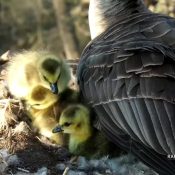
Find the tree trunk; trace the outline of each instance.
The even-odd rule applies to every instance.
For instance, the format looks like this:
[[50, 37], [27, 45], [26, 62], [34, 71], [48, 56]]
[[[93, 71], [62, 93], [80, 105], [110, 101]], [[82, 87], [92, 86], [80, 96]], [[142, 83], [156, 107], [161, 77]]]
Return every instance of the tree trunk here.
[[55, 11], [58, 29], [61, 37], [62, 41], [58, 41], [63, 43], [63, 45], [65, 53], [67, 59], [75, 59], [79, 58], [79, 57], [78, 49], [76, 39], [74, 32], [74, 27], [72, 22], [70, 16], [69, 12], [66, 11], [66, 7], [65, 0], [53, 0], [53, 6]]

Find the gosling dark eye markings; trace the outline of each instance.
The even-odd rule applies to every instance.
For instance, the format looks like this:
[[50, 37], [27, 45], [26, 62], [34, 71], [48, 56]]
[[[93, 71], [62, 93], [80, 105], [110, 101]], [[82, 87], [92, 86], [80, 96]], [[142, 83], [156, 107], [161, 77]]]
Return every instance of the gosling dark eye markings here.
[[65, 112], [65, 114], [66, 116], [71, 118], [75, 116], [76, 113], [79, 109], [79, 107], [73, 107], [71, 108]]
[[63, 124], [65, 125], [64, 126], [68, 127], [69, 126], [72, 124], [67, 122]]
[[39, 89], [34, 89], [34, 90], [31, 95], [32, 99], [36, 100], [37, 101], [42, 101], [44, 98], [45, 100], [45, 98], [47, 94], [47, 90], [43, 88], [37, 88]]
[[81, 127], [81, 123], [78, 123], [77, 126], [79, 129]]
[[57, 61], [51, 58], [47, 58], [42, 64], [42, 67], [47, 71], [52, 74], [54, 74], [59, 66], [60, 66], [60, 63]]
[[44, 76], [43, 75], [44, 80], [48, 82], [49, 82], [47, 78]]
[[39, 106], [41, 104], [35, 104], [32, 106]]

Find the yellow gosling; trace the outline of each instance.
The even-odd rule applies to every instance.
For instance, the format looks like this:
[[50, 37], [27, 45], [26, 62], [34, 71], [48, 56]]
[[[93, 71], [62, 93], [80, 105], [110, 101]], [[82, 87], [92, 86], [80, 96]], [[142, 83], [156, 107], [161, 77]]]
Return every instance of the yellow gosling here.
[[107, 140], [100, 131], [99, 131], [93, 127], [91, 114], [88, 108], [82, 105], [78, 104], [74, 105], [71, 105], [66, 108], [62, 113], [60, 117], [59, 123], [60, 124], [53, 129], [53, 133], [61, 132], [69, 135], [68, 147], [70, 152], [75, 155], [79, 155], [84, 156], [88, 158], [99, 158], [107, 155], [114, 156], [119, 154], [119, 148], [115, 145]]
[[55, 94], [54, 94], [48, 89], [40, 85], [39, 85], [35, 87], [34, 87], [31, 92], [27, 97], [26, 95], [26, 103], [28, 107], [31, 107], [37, 109], [46, 109], [51, 106], [58, 101], [59, 96]]
[[51, 91], [41, 86], [38, 86], [34, 88], [32, 93], [31, 94], [30, 98], [27, 98], [27, 104], [28, 114], [32, 121], [32, 123], [33, 127], [37, 129], [40, 134], [48, 138], [56, 143], [61, 145], [65, 145], [65, 137], [63, 137], [63, 133], [59, 133], [55, 134], [52, 133], [52, 129], [56, 126], [59, 120], [61, 112], [63, 111], [63, 109], [72, 103], [79, 101], [79, 93], [76, 91], [66, 88], [63, 92], [58, 95], [53, 94]]
[[69, 67], [63, 59], [61, 59], [54, 55], [46, 51], [23, 51], [25, 52], [18, 53], [13, 56], [12, 57], [11, 61], [9, 64], [7, 72], [8, 72], [7, 79], [8, 86], [10, 91], [15, 97], [23, 99], [30, 94], [32, 89], [36, 86], [40, 85], [46, 88], [51, 90], [54, 93], [61, 93], [68, 85], [71, 76]]
[[55, 134], [52, 133], [52, 129], [57, 125], [57, 118], [59, 118], [59, 113], [58, 115], [56, 109], [58, 104], [56, 103], [51, 106], [45, 109], [40, 109], [40, 110], [32, 108], [30, 108], [29, 113], [29, 115], [32, 121], [32, 126], [37, 129], [40, 134], [48, 138], [55, 143], [60, 145], [64, 145], [65, 144], [64, 139], [63, 133], [59, 133]]

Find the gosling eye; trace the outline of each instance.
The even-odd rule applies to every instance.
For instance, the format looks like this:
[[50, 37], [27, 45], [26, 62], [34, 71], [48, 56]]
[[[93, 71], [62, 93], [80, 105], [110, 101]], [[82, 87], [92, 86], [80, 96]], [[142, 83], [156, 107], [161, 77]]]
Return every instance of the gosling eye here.
[[43, 75], [44, 80], [48, 82], [49, 82], [47, 78], [44, 76]]
[[64, 126], [68, 127], [72, 124], [67, 122], [66, 122], [65, 121]]
[[39, 106], [41, 104], [34, 104], [34, 106]]

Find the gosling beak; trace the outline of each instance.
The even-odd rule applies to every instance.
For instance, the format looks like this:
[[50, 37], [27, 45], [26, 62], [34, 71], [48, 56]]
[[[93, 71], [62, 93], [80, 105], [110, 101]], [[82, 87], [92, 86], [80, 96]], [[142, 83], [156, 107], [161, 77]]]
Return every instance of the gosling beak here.
[[58, 88], [57, 83], [50, 83], [51, 90], [54, 94], [58, 94]]
[[64, 131], [62, 128], [63, 127], [59, 125], [55, 127], [52, 131], [52, 133], [56, 133]]

